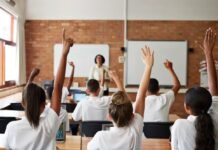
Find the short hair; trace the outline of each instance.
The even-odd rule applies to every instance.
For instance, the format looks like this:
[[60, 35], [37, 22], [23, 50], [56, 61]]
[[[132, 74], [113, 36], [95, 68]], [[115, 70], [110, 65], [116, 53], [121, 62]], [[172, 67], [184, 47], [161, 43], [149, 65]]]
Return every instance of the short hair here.
[[96, 91], [100, 88], [99, 83], [96, 79], [90, 79], [87, 84], [87, 88], [91, 93], [98, 92]]
[[128, 126], [131, 120], [133, 113], [133, 108], [131, 102], [128, 98], [127, 94], [126, 93], [122, 91], [117, 91], [119, 92], [114, 93], [112, 97], [112, 102], [109, 107], [109, 113], [114, 121], [118, 127], [123, 127]]
[[159, 89], [159, 83], [157, 79], [153, 78], [151, 78], [149, 82], [148, 89], [149, 92], [152, 93], [157, 93]]
[[102, 64], [106, 63], [105, 62], [105, 59], [103, 55], [99, 54], [97, 56], [96, 54], [94, 61], [96, 65], [97, 61], [97, 57], [100, 56], [102, 60]]
[[24, 105], [26, 117], [27, 117], [29, 124], [35, 128], [37, 128], [39, 124], [40, 118], [40, 110], [41, 106], [43, 103], [45, 104], [46, 97], [45, 92], [41, 87], [33, 83], [31, 83], [27, 85], [23, 91], [22, 96], [22, 102]]

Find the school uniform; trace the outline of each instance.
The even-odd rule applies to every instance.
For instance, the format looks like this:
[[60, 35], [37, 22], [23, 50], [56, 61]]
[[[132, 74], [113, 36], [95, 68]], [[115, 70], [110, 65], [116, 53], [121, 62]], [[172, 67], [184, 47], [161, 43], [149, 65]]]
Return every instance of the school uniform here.
[[169, 112], [172, 105], [175, 99], [175, 95], [173, 91], [171, 90], [169, 90], [169, 91], [165, 93], [158, 96], [156, 95], [150, 95], [146, 97], [145, 102], [144, 120], [144, 122], [168, 122], [169, 120]]
[[[196, 146], [195, 141], [196, 132], [195, 123], [197, 116], [190, 115], [187, 119], [180, 119], [176, 120], [176, 121], [172, 127], [171, 132], [171, 144], [172, 150], [191, 150], [195, 149]], [[213, 101], [211, 109], [209, 112], [213, 120], [215, 136], [215, 141], [216, 143], [215, 150], [218, 150], [218, 98], [217, 96], [213, 96]]]
[[142, 135], [143, 131], [143, 118], [138, 114], [134, 114], [134, 116], [129, 126], [124, 127], [120, 127], [120, 128], [115, 126], [110, 128], [110, 130], [108, 131], [100, 131], [96, 133], [96, 134], [90, 142], [88, 143], [87, 148], [89, 150], [140, 150], [141, 144]]
[[10, 122], [7, 126], [4, 136], [4, 142], [3, 146], [8, 149], [25, 150], [55, 150], [56, 148], [56, 139], [55, 141], [56, 133], [60, 125], [63, 120], [64, 117], [62, 112], [61, 111], [59, 117], [56, 112], [52, 109], [48, 107], [45, 107], [44, 111], [41, 113], [39, 126], [37, 128], [33, 128], [29, 123], [26, 117], [23, 117], [21, 120], [17, 121]]
[[67, 96], [69, 95], [69, 91], [68, 91], [67, 87], [63, 87], [62, 90], [62, 92], [61, 103], [67, 103]]
[[[110, 79], [108, 73], [108, 67], [107, 67], [104, 65], [103, 64], [100, 68], [98, 65], [94, 65], [91, 69], [89, 75], [89, 79], [97, 79], [95, 80], [100, 81], [102, 76], [103, 76], [103, 70], [105, 70], [104, 78], [106, 79]], [[103, 87], [104, 93], [104, 95], [109, 95], [109, 82], [105, 82]]]
[[85, 99], [78, 103], [73, 113], [72, 112], [72, 117], [74, 121], [78, 121], [81, 120], [85, 121], [92, 120], [107, 120], [107, 115], [109, 106], [111, 102], [111, 96], [98, 97], [88, 96]]

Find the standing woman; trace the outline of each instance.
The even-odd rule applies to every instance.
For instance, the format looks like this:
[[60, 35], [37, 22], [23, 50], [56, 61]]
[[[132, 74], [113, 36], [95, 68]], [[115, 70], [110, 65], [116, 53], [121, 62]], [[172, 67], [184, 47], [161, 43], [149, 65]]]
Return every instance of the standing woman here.
[[100, 96], [104, 95], [105, 96], [109, 95], [109, 85], [110, 79], [108, 73], [108, 67], [104, 65], [105, 61], [104, 55], [103, 57], [101, 54], [97, 54], [99, 55], [96, 55], [94, 61], [96, 65], [93, 66], [90, 71], [89, 75], [89, 79], [96, 79], [100, 84], [102, 88], [103, 86], [103, 92], [104, 93], [100, 92]]

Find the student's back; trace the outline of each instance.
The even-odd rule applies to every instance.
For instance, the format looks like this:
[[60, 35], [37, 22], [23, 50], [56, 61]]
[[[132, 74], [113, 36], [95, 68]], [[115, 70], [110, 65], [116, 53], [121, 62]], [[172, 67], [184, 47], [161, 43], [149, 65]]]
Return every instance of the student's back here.
[[8, 125], [5, 134], [7, 138], [7, 144], [9, 144], [5, 147], [10, 147], [10, 149], [22, 150], [26, 149], [27, 150], [33, 150], [52, 149], [56, 149], [55, 137], [56, 133], [55, 131], [57, 131], [60, 123], [60, 120], [57, 115], [52, 109], [49, 108], [44, 110], [42, 114], [40, 116], [40, 122], [38, 127], [34, 129], [31, 127], [26, 117], [23, 117], [21, 120], [12, 122]]
[[111, 97], [109, 96], [99, 97], [95, 96], [87, 96], [85, 99], [78, 103], [72, 115], [73, 119], [76, 121], [81, 120], [85, 121], [92, 120], [107, 120], [107, 116], [109, 105], [111, 102]]
[[147, 122], [165, 122], [169, 121], [169, 112], [172, 105], [175, 99], [175, 96], [173, 91], [171, 90], [166, 93], [162, 94], [158, 96], [159, 95], [150, 95], [146, 97], [145, 104], [144, 121]]

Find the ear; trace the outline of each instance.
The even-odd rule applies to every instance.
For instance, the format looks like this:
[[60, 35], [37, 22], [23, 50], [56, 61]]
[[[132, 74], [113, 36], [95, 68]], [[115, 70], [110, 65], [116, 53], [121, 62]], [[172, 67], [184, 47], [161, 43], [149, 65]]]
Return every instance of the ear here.
[[90, 94], [90, 93], [89, 89], [86, 89], [86, 92], [89, 96]]
[[191, 114], [191, 110], [190, 106], [186, 105], [186, 103], [184, 103], [184, 108], [187, 114], [191, 115], [192, 113]]

